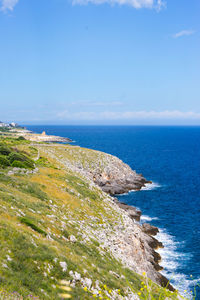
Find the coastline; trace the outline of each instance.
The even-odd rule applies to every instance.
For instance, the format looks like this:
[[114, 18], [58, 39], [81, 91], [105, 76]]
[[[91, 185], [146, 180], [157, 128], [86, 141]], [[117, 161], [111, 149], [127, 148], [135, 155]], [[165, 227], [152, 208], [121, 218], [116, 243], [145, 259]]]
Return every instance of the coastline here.
[[[62, 233], [57, 239], [61, 237], [67, 242], [73, 240], [74, 244], [81, 236], [81, 241], [85, 246], [90, 241], [95, 241], [95, 246], [100, 245], [99, 251], [101, 255], [108, 253], [117, 263], [122, 264], [123, 268], [127, 268], [142, 278], [144, 272], [147, 279], [163, 287], [167, 286], [170, 291], [174, 291], [174, 288], [168, 284], [168, 279], [158, 272], [162, 269], [159, 264], [161, 256], [155, 251], [163, 245], [154, 237], [158, 232], [157, 228], [148, 224], [139, 224], [141, 213], [138, 209], [121, 202], [113, 196], [125, 193], [133, 190], [137, 191], [145, 187], [145, 184], [151, 184], [142, 175], [137, 173], [115, 156], [102, 152], [70, 145], [42, 143], [26, 143], [26, 141], [22, 141], [23, 145], [21, 149], [33, 151], [35, 164], [39, 160], [42, 164], [31, 173], [25, 172], [24, 173], [17, 169], [13, 173], [10, 169], [7, 174], [12, 177], [24, 175], [28, 182], [32, 180], [39, 182], [49, 182], [46, 187], [45, 192], [51, 193], [51, 186], [53, 183], [52, 174], [57, 173], [68, 174], [65, 181], [59, 176], [62, 180], [59, 193], [65, 193], [64, 198], [75, 200], [80, 202], [80, 212], [83, 213], [85, 205], [89, 205], [89, 210], [85, 216], [86, 220], [71, 216], [77, 212], [72, 210], [67, 213], [69, 223], [74, 224], [79, 227], [78, 235], [73, 236], [69, 238], [62, 237]], [[53, 206], [51, 201], [51, 214], [55, 214], [55, 209], [64, 208], [66, 204]], [[48, 244], [55, 240], [48, 226], [47, 233]], [[78, 282], [70, 270], [71, 278], [70, 283], [74, 288]], [[56, 178], [54, 189], [60, 188]], [[99, 211], [100, 205], [104, 212], [99, 215]], [[62, 222], [62, 226], [65, 226], [66, 215]], [[112, 272], [114, 265], [110, 265], [110, 272]], [[92, 207], [92, 203], [96, 201], [96, 206]], [[118, 270], [117, 278], [122, 273]], [[135, 299], [132, 294], [128, 299]], [[44, 174], [48, 179], [44, 180]], [[97, 217], [90, 216], [91, 213]], [[109, 299], [116, 299], [118, 298], [112, 297]], [[47, 217], [51, 217], [49, 213]], [[57, 221], [59, 224], [59, 217]]]
[[[163, 275], [158, 272], [163, 270], [163, 267], [158, 263], [160, 263], [162, 259], [161, 255], [157, 252], [155, 251], [160, 248], [164, 248], [163, 243], [156, 239], [155, 237], [159, 231], [158, 227], [153, 226], [148, 223], [143, 223], [142, 225], [138, 223], [138, 224], [143, 232], [151, 238], [147, 239], [147, 243], [150, 247], [150, 249], [146, 248], [147, 252], [151, 253], [154, 259], [150, 261], [153, 265], [155, 269], [155, 271], [159, 273], [161, 275], [156, 276], [156, 280], [161, 286], [166, 287], [171, 291], [175, 291], [175, 288], [170, 284], [168, 279]], [[142, 212], [135, 207], [119, 201], [118, 198], [113, 198], [114, 203], [121, 209], [127, 212], [129, 217], [134, 221], [139, 222], [142, 215]], [[148, 275], [148, 270], [147, 273]]]
[[[133, 191], [138, 191], [144, 188], [146, 184], [152, 184], [152, 182], [144, 178], [142, 174], [138, 174], [127, 165], [117, 158], [112, 155], [98, 151], [87, 149], [91, 151], [98, 153], [101, 158], [106, 155], [106, 161], [107, 163], [111, 161], [111, 166], [106, 166], [106, 169], [98, 168], [91, 170], [91, 166], [82, 165], [78, 158], [78, 165], [76, 159], [73, 164], [72, 162], [59, 160], [62, 163], [74, 172], [78, 173], [87, 178], [86, 179], [91, 181], [105, 193], [110, 195], [113, 203], [123, 211], [125, 211], [128, 216], [136, 227], [140, 228], [140, 234], [142, 234], [141, 247], [141, 252], [145, 250], [144, 255], [148, 257], [148, 261], [149, 265], [146, 269], [142, 269], [139, 273], [145, 272], [150, 278], [161, 286], [166, 287], [171, 291], [175, 291], [175, 288], [170, 284], [168, 279], [158, 271], [164, 270], [159, 264], [162, 258], [156, 250], [163, 247], [163, 244], [154, 237], [159, 232], [158, 228], [147, 223], [140, 225], [139, 223], [142, 212], [133, 206], [128, 205], [117, 199], [117, 195], [121, 195]], [[78, 146], [73, 146], [74, 148], [78, 148], [80, 152], [87, 150]], [[130, 265], [125, 258], [124, 263], [130, 266]]]

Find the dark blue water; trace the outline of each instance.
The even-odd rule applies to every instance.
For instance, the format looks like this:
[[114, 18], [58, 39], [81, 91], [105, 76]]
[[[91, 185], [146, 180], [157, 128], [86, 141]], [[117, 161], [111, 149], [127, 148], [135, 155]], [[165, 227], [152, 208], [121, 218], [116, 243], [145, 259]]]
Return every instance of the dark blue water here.
[[[143, 213], [142, 221], [150, 221], [153, 225], [158, 226], [161, 230], [159, 237], [166, 246], [161, 252], [163, 259], [162, 264], [165, 268], [164, 273], [170, 277], [173, 284], [181, 289], [193, 290], [193, 286], [200, 277], [200, 127], [168, 127], [104, 126], [26, 126], [30, 129], [36, 132], [41, 132], [44, 130], [49, 134], [53, 134], [71, 138], [76, 141], [75, 143], [82, 146], [103, 151], [117, 156], [138, 172], [143, 174], [146, 178], [153, 181], [153, 187], [138, 192], [134, 192], [121, 196], [120, 200], [132, 205], [139, 207]], [[197, 299], [200, 299], [200, 294], [198, 293]]]

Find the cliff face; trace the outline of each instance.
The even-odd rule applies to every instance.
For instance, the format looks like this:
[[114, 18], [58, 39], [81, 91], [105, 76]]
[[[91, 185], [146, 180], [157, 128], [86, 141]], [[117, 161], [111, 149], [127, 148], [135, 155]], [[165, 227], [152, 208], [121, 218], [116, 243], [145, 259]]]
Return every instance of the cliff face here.
[[[158, 264], [160, 257], [155, 251], [156, 247], [161, 246], [158, 241], [147, 233], [155, 234], [156, 229], [145, 226], [141, 227], [135, 220], [139, 220], [140, 214], [137, 210], [124, 204], [120, 204], [116, 199], [103, 191], [101, 187], [115, 186], [120, 184], [124, 186], [127, 178], [131, 178], [131, 190], [134, 184], [137, 189], [146, 182], [142, 176], [138, 175], [118, 159], [107, 154], [78, 147], [51, 144], [45, 145], [16, 140], [9, 137], [4, 143], [24, 153], [35, 161], [36, 167], [33, 171], [9, 167], [0, 169], [0, 291], [11, 292], [17, 291], [25, 299], [31, 294], [39, 299], [60, 299], [63, 286], [62, 279], [68, 285], [65, 290], [73, 299], [91, 299], [95, 297], [106, 299], [138, 299], [147, 295], [147, 291], [142, 286], [143, 281], [151, 290], [151, 300], [163, 294], [162, 298], [177, 299], [177, 295], [163, 289], [154, 283], [166, 284], [166, 280], [157, 272], [160, 268]], [[104, 189], [112, 194], [118, 192], [114, 187], [112, 191]]]
[[139, 190], [147, 183], [151, 183], [148, 181], [140, 174], [138, 174], [130, 168], [127, 164], [123, 163], [120, 159], [112, 155], [101, 152], [83, 148], [77, 147], [64, 147], [65, 154], [62, 156], [60, 156], [64, 165], [72, 170], [81, 174], [89, 179], [97, 185], [101, 187], [101, 189], [111, 195], [120, 194], [126, 193], [132, 190]]
[[[145, 272], [150, 279], [163, 286], [168, 286], [169, 290], [174, 290], [165, 277], [158, 272], [163, 268], [159, 266], [160, 256], [155, 250], [163, 245], [153, 237], [158, 231], [158, 229], [148, 224], [141, 226], [134, 221], [140, 221], [141, 212], [135, 208], [124, 203], [120, 203], [116, 198], [109, 198], [104, 195], [111, 204], [113, 208], [123, 217], [123, 225], [119, 223], [113, 227], [111, 232], [108, 228], [99, 228], [94, 234], [100, 244], [113, 254], [116, 258], [121, 260], [123, 264], [140, 274]], [[91, 185], [97, 185], [105, 192], [111, 195], [124, 193], [133, 190], [139, 190], [147, 183], [151, 183], [142, 176], [138, 174], [118, 158], [108, 154], [78, 147], [64, 147], [62, 150], [60, 147], [54, 148], [43, 147], [43, 150], [55, 159], [57, 156], [64, 167], [80, 174], [90, 181]]]

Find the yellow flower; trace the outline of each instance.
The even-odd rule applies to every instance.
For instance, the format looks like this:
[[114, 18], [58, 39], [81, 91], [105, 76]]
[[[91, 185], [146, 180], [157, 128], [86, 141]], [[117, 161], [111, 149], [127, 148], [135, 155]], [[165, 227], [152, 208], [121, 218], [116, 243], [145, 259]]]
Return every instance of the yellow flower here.
[[97, 293], [101, 294], [102, 293], [101, 290]]
[[142, 275], [145, 276], [146, 274], [146, 272], [143, 272]]
[[187, 293], [187, 290], [184, 290], [185, 293]]
[[107, 286], [106, 285], [102, 286], [106, 289], [107, 289]]
[[141, 292], [138, 292], [139, 297], [141, 294]]
[[147, 287], [145, 284], [144, 286], [145, 290]]
[[117, 292], [120, 293], [120, 289], [118, 289]]
[[144, 282], [141, 282], [142, 285], [144, 285]]
[[110, 295], [112, 292], [112, 290], [109, 290]]
[[139, 289], [142, 291], [143, 291], [144, 288]]
[[58, 282], [62, 285], [69, 285], [70, 283], [70, 281], [62, 280], [61, 280]]
[[71, 287], [65, 286], [60, 286], [60, 289], [62, 289], [66, 291], [71, 291], [72, 290]]
[[96, 298], [96, 294], [93, 294], [93, 297]]
[[59, 297], [66, 299], [72, 298], [71, 297], [71, 295], [67, 294], [59, 294]]
[[85, 290], [83, 291], [87, 291], [87, 287], [82, 288]]
[[99, 297], [99, 299], [104, 299], [101, 297]]

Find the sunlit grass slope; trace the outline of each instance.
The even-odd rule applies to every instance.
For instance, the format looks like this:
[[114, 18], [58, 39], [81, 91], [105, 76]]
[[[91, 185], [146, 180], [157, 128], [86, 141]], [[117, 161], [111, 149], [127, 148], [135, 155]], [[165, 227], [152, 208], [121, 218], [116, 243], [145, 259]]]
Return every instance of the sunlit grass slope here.
[[[35, 164], [35, 172], [28, 168], [16, 169], [11, 165], [0, 165], [0, 299], [43, 299], [58, 299], [70, 297], [74, 299], [121, 299], [133, 291], [140, 299], [147, 299], [149, 285], [151, 285], [151, 291], [152, 299], [177, 299], [176, 293], [172, 293], [159, 287], [155, 284], [124, 267], [105, 250], [100, 245], [92, 234], [92, 230], [98, 227], [112, 226], [118, 222], [122, 222], [120, 214], [113, 210], [111, 202], [105, 200], [105, 195], [101, 190], [79, 175], [63, 167], [62, 163], [59, 163], [59, 155], [63, 160], [64, 154], [73, 164], [78, 150], [80, 155], [81, 148], [69, 146], [57, 145], [44, 146], [39, 144], [32, 145], [27, 141], [11, 138], [1, 137], [0, 146], [5, 146], [12, 151], [24, 156]], [[81, 163], [93, 164], [95, 157], [94, 151], [86, 150]], [[48, 153], [47, 149], [52, 150], [57, 159]], [[6, 157], [5, 152], [2, 156]]]

